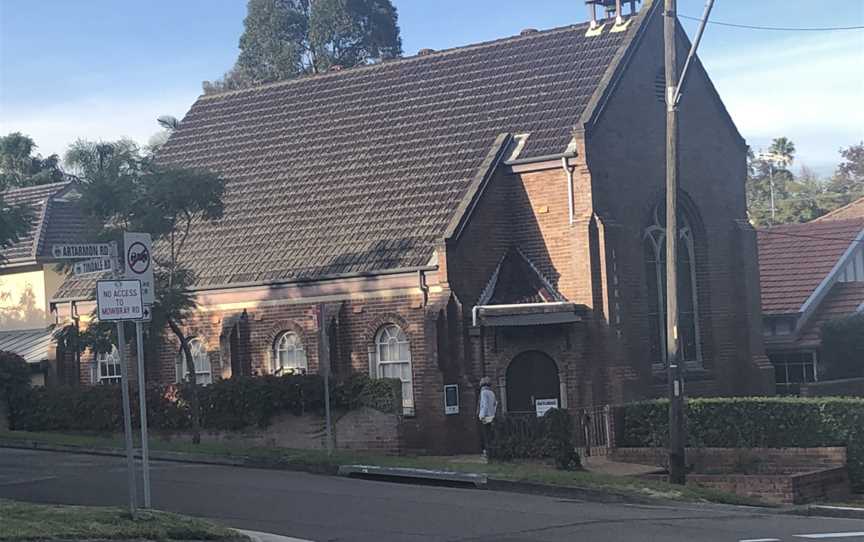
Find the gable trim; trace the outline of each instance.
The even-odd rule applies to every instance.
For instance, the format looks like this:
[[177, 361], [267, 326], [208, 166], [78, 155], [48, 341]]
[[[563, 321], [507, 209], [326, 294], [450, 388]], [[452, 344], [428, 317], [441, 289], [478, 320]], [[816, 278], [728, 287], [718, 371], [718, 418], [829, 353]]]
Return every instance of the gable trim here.
[[496, 138], [490, 150], [482, 162], [478, 171], [456, 209], [444, 233], [444, 241], [458, 239], [467, 224], [485, 189], [503, 159], [509, 147], [512, 137], [511, 133], [501, 133]]
[[663, 2], [656, 2], [652, 0], [645, 0], [645, 6], [642, 11], [635, 16], [635, 28], [622, 44], [611, 61], [581, 116], [578, 124], [583, 130], [587, 127], [596, 124], [603, 111], [617, 88], [647, 29], [647, 23], [660, 8], [658, 6]]
[[828, 274], [816, 288], [802, 305], [799, 310], [800, 316], [797, 323], [795, 331], [796, 335], [801, 331], [807, 322], [815, 312], [819, 305], [827, 295], [832, 286], [836, 283], [841, 271], [843, 271], [854, 255], [859, 243], [864, 243], [864, 229], [862, 229], [850, 244]]

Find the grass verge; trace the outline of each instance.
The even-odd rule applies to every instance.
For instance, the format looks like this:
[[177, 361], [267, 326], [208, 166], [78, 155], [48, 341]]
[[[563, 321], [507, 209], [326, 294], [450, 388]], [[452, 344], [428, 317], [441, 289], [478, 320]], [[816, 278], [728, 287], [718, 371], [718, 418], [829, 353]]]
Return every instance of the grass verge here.
[[[150, 438], [150, 450], [187, 453], [250, 461], [251, 466], [286, 468], [319, 472], [333, 472], [341, 464], [362, 464], [389, 467], [421, 468], [485, 474], [491, 479], [602, 491], [623, 496], [755, 506], [767, 506], [764, 501], [697, 486], [682, 487], [664, 482], [628, 477], [621, 477], [583, 471], [561, 471], [548, 464], [533, 462], [493, 462], [485, 464], [444, 457], [424, 456], [378, 456], [345, 451], [334, 451], [331, 456], [321, 450], [304, 450], [269, 447], [251, 447], [238, 444], [205, 442], [197, 445], [187, 442]], [[123, 443], [120, 438], [90, 435], [24, 432], [0, 432], [0, 440], [32, 441], [45, 444], [108, 449], [122, 449]]]
[[165, 512], [151, 511], [139, 511], [134, 520], [126, 510], [115, 508], [49, 505], [32, 504], [14, 501], [0, 500], [0, 540], [6, 541], [43, 540], [75, 540], [98, 539], [125, 540], [156, 540], [160, 541], [177, 540], [243, 540], [242, 536], [233, 531], [206, 521]]

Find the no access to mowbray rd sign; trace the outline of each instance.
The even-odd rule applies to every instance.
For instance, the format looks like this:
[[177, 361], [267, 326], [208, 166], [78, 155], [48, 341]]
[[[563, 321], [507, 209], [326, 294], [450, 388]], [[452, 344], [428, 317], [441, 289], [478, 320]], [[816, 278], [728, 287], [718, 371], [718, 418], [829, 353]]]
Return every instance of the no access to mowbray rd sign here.
[[141, 320], [143, 316], [143, 307], [141, 291], [141, 282], [137, 280], [106, 280], [97, 282], [97, 296], [98, 320], [103, 321]]

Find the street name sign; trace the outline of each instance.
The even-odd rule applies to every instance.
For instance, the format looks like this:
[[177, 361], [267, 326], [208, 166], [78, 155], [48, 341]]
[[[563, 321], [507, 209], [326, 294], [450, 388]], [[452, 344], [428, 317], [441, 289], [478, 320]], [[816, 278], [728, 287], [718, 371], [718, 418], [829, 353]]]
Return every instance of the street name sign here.
[[124, 275], [125, 279], [141, 281], [141, 287], [143, 303], [151, 306], [154, 302], [154, 283], [152, 253], [152, 243], [150, 234], [144, 233], [134, 233], [126, 232], [124, 236], [124, 262], [125, 270]]
[[109, 257], [103, 258], [96, 258], [73, 263], [73, 275], [84, 275], [107, 272], [113, 271], [114, 267], [113, 263], [113, 259]]
[[93, 244], [58, 244], [52, 246], [52, 256], [57, 259], [74, 259], [97, 258], [107, 258], [111, 256], [111, 245], [108, 243], [95, 243]]
[[141, 284], [139, 280], [105, 280], [97, 282], [97, 299], [98, 319], [103, 322], [108, 321], [139, 320], [143, 318], [143, 309], [144, 305], [142, 301]]

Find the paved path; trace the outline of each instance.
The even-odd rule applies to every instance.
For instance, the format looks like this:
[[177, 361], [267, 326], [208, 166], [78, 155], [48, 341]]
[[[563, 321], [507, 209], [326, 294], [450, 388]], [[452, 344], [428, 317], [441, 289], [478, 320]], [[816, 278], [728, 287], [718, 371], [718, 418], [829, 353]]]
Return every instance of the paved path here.
[[[318, 542], [333, 541], [383, 542], [396, 541], [558, 542], [563, 541], [610, 542], [674, 542], [695, 541], [718, 542], [760, 541], [805, 542], [809, 540], [864, 542], [864, 521], [797, 517], [772, 514], [752, 509], [707, 505], [653, 506], [592, 503], [566, 499], [481, 490], [430, 487], [338, 478], [280, 471], [157, 462], [153, 465], [153, 497], [156, 508], [215, 519], [235, 528], [280, 534]], [[0, 497], [40, 502], [94, 505], [123, 505], [126, 492], [124, 459], [37, 451], [0, 449]]]

